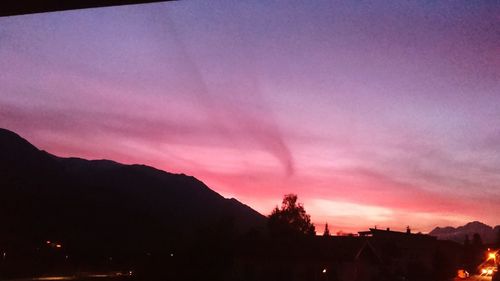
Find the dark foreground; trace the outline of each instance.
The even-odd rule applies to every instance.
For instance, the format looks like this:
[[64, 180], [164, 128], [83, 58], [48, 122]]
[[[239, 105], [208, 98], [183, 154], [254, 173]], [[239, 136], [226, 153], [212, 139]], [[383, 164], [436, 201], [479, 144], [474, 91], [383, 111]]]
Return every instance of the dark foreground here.
[[[9, 281], [57, 281], [61, 280], [84, 281], [129, 281], [134, 280], [129, 276], [123, 276], [116, 273], [96, 273], [92, 274], [86, 274], [85, 276], [67, 275], [60, 275], [46, 276], [29, 278], [13, 279], [5, 279]], [[0, 280], [5, 280], [1, 279]]]

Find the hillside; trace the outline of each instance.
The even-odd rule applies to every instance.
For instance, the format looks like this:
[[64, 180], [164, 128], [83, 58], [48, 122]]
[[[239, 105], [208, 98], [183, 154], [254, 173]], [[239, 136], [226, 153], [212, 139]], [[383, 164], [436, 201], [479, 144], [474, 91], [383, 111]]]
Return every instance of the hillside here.
[[0, 128], [0, 220], [2, 224], [0, 231], [0, 246], [29, 249], [38, 247], [47, 240], [60, 241], [66, 249], [79, 252], [108, 252], [165, 251], [177, 247], [180, 241], [185, 241], [197, 236], [201, 236], [207, 231], [236, 231], [243, 232], [265, 225], [265, 217], [249, 207], [233, 199], [225, 199], [196, 178], [182, 174], [173, 174], [143, 165], [126, 165], [107, 160], [88, 160], [76, 158], [61, 158], [40, 150], [13, 132]]

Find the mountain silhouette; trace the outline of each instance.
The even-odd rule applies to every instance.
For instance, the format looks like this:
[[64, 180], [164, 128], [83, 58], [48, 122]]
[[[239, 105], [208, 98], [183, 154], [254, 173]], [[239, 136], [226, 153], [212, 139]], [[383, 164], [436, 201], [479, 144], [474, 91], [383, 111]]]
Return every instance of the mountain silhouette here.
[[474, 221], [466, 224], [462, 226], [456, 228], [448, 226], [449, 227], [437, 227], [430, 232], [429, 235], [435, 236], [439, 239], [444, 240], [450, 240], [462, 243], [465, 241], [466, 234], [471, 240], [475, 233], [479, 233], [484, 243], [492, 243], [496, 242], [497, 233], [500, 231], [500, 225], [493, 227], [485, 224], [478, 221]]
[[234, 199], [227, 199], [212, 190], [196, 178], [182, 174], [173, 174], [143, 165], [127, 165], [108, 160], [88, 160], [77, 158], [62, 158], [40, 150], [15, 133], [5, 129], [0, 130], [0, 243], [18, 249], [22, 248], [29, 249], [38, 247], [46, 241], [58, 241], [68, 250], [80, 252], [122, 252], [167, 251], [178, 247], [182, 241], [186, 241], [222, 225], [240, 233], [265, 226], [266, 218], [254, 210]]

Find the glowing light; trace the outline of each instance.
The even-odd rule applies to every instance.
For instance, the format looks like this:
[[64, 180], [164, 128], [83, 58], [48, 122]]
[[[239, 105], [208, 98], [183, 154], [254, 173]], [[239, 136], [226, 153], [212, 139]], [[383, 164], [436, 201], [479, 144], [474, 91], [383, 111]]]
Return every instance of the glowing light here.
[[60, 244], [56, 244], [56, 246], [55, 244], [56, 248], [61, 248], [63, 246]]
[[495, 259], [496, 257], [496, 253], [489, 253], [488, 258], [489, 259]]
[[483, 269], [481, 270], [482, 274], [486, 274], [487, 272], [487, 270], [485, 269]]
[[322, 270], [322, 273], [326, 273], [327, 271], [326, 267], [325, 269]]
[[46, 243], [47, 244], [51, 244], [51, 241], [47, 240]]

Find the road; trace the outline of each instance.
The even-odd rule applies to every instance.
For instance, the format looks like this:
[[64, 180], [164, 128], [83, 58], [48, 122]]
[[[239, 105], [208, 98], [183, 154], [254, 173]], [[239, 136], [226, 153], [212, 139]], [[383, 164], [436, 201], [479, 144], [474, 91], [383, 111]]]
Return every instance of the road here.
[[491, 276], [486, 276], [474, 275], [469, 278], [465, 279], [461, 279], [457, 278], [453, 281], [460, 281], [458, 280], [465, 281], [491, 281]]
[[106, 281], [110, 280], [117, 281], [122, 281], [127, 280], [129, 276], [121, 275], [117, 275], [115, 272], [110, 274], [83, 274], [79, 276], [48, 276], [31, 278], [13, 279], [7, 281]]

